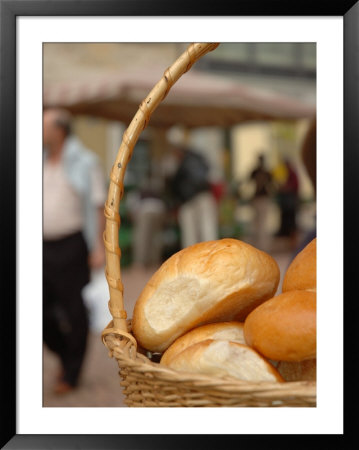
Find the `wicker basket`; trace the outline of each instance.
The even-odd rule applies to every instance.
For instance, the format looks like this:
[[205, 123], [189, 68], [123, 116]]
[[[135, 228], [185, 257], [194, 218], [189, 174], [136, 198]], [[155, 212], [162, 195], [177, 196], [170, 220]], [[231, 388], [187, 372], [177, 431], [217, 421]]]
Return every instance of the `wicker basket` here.
[[240, 381], [233, 378], [218, 378], [204, 375], [175, 371], [159, 364], [150, 359], [151, 355], [144, 349], [140, 349], [131, 331], [131, 322], [127, 317], [123, 302], [123, 285], [121, 281], [119, 235], [120, 217], [118, 211], [124, 188], [123, 183], [125, 171], [135, 145], [141, 132], [148, 124], [151, 114], [166, 96], [173, 85], [200, 57], [216, 48], [218, 44], [195, 43], [190, 45], [184, 53], [165, 71], [164, 75], [140, 105], [139, 109], [125, 132], [116, 160], [111, 171], [108, 197], [105, 206], [106, 227], [104, 235], [104, 241], [106, 252], [106, 276], [110, 293], [109, 308], [113, 319], [102, 333], [102, 340], [109, 351], [109, 355], [117, 360], [127, 406], [166, 407], [174, 406], [183, 407], [207, 406], [211, 407], [230, 406], [276, 406], [316, 406], [316, 382], [295, 382], [277, 383]]

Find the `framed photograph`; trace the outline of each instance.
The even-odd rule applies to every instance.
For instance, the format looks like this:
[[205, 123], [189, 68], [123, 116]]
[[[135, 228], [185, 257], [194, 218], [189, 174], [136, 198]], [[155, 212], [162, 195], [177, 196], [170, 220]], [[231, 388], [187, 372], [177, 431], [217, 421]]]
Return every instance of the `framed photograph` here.
[[[349, 292], [356, 275], [344, 271], [344, 252], [347, 259], [354, 255], [358, 225], [355, 212], [355, 180], [357, 176], [358, 108], [358, 76], [359, 8], [356, 1], [346, 1], [333, 5], [306, 1], [294, 6], [285, 2], [245, 2], [235, 6], [228, 2], [203, 6], [184, 2], [167, 3], [160, 1], [33, 1], [1, 0], [0, 45], [1, 52], [0, 151], [3, 265], [2, 336], [2, 369], [6, 381], [2, 386], [2, 405], [6, 418], [2, 425], [1, 448], [183, 448], [190, 441], [199, 444], [206, 434], [213, 441], [249, 442], [283, 435], [305, 440], [324, 435], [336, 438], [344, 437], [344, 359], [346, 355], [346, 374], [356, 373], [350, 355], [358, 349], [344, 350], [344, 317], [349, 336], [354, 335], [355, 300], [344, 305], [344, 284]], [[318, 291], [318, 325], [317, 405], [312, 408], [228, 408], [129, 408], [104, 405], [95, 407], [44, 406], [43, 365], [42, 292], [43, 151], [44, 43], [98, 44], [113, 43], [187, 43], [191, 42], [241, 43], [316, 43], [315, 63], [317, 136], [317, 203], [318, 262], [317, 269]], [[352, 431], [353, 420], [348, 417], [345, 427], [346, 434]], [[345, 407], [349, 408], [351, 397], [348, 384]], [[113, 360], [113, 375], [119, 378], [117, 366]], [[344, 231], [349, 232], [350, 242], [344, 240]], [[347, 214], [344, 222], [344, 206]]]

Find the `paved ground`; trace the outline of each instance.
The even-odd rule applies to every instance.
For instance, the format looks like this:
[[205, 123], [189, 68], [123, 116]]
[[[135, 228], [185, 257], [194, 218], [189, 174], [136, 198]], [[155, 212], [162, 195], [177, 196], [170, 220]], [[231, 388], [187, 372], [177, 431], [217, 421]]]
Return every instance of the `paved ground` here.
[[[82, 375], [81, 382], [77, 390], [67, 394], [59, 396], [52, 393], [53, 385], [59, 368], [57, 358], [45, 348], [43, 363], [44, 373], [43, 396], [43, 405], [49, 407], [124, 407], [124, 398], [119, 384], [120, 380], [116, 360], [109, 358], [106, 349], [101, 342], [100, 335], [101, 331], [111, 319], [110, 315], [107, 309], [107, 288], [105, 287], [100, 304], [92, 305], [93, 325]], [[139, 294], [152, 274], [155, 268], [144, 270], [130, 268], [123, 271], [122, 278], [125, 288], [125, 306], [129, 317], [132, 317], [133, 306]], [[269, 253], [274, 257], [279, 265], [282, 277], [293, 253], [287, 241], [276, 241], [274, 247], [269, 249]], [[281, 289], [281, 280], [278, 291]]]

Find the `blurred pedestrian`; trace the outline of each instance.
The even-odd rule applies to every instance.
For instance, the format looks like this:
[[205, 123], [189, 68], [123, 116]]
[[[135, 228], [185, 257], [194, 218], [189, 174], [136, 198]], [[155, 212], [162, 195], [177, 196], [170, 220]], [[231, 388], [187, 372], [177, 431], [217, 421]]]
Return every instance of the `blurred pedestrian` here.
[[190, 148], [178, 145], [174, 150], [178, 160], [178, 166], [170, 182], [171, 189], [178, 206], [178, 219], [181, 236], [181, 246], [184, 248], [199, 242], [218, 239], [218, 218], [217, 203], [212, 191], [209, 176], [209, 165], [203, 156]]
[[133, 262], [134, 266], [141, 269], [153, 266], [158, 266], [162, 261], [163, 242], [162, 237], [165, 219], [166, 211], [165, 203], [162, 198], [160, 190], [155, 181], [148, 178], [143, 181], [137, 192], [133, 192], [133, 195], [128, 197], [127, 205], [130, 211], [134, 226], [133, 253]]
[[[317, 149], [316, 140], [316, 116], [310, 120], [309, 126], [304, 138], [301, 148], [301, 158], [305, 167], [307, 173], [311, 181], [314, 192], [314, 202], [316, 199], [316, 147]], [[293, 258], [308, 244], [317, 236], [316, 229], [316, 223], [313, 228], [307, 232], [297, 247], [293, 255]]]
[[311, 180], [314, 191], [314, 195], [316, 195], [316, 159], [317, 155], [316, 148], [317, 148], [316, 141], [317, 134], [316, 131], [316, 119], [315, 117], [310, 120], [309, 126], [302, 143], [301, 150], [301, 158], [303, 162], [310, 180]]
[[269, 211], [271, 203], [271, 198], [273, 191], [274, 185], [271, 173], [267, 169], [265, 165], [265, 159], [264, 154], [259, 154], [256, 165], [250, 175], [250, 179], [255, 183], [255, 192], [251, 202], [255, 212], [254, 225], [256, 240], [256, 244], [259, 249], [265, 250], [268, 242], [267, 221]]
[[292, 164], [288, 158], [284, 158], [284, 164], [286, 173], [284, 182], [279, 187], [277, 195], [280, 211], [280, 227], [276, 235], [282, 237], [290, 237], [295, 242], [297, 227], [296, 217], [298, 206], [298, 201], [299, 183], [297, 174]]
[[81, 291], [90, 280], [90, 270], [105, 267], [105, 254], [102, 237], [105, 223], [103, 208], [106, 197], [105, 184], [101, 166], [96, 155], [85, 147], [71, 132], [71, 117], [66, 111], [58, 109], [46, 109], [43, 115], [43, 138], [44, 152], [43, 175], [43, 337], [45, 344], [60, 358], [61, 368], [55, 388], [56, 393], [65, 393], [77, 386], [86, 350], [89, 320]]

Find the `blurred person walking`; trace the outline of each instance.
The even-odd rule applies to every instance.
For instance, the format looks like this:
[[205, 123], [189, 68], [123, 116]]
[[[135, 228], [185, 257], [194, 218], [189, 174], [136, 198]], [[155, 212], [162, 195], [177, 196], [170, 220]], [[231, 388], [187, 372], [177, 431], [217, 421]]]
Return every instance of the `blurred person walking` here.
[[170, 182], [170, 187], [178, 206], [178, 220], [180, 228], [181, 238], [181, 247], [184, 248], [199, 242], [218, 239], [219, 232], [217, 203], [212, 191], [209, 179], [209, 166], [204, 157], [192, 149], [181, 146], [176, 146], [175, 153], [178, 159], [178, 166]]
[[161, 197], [160, 189], [157, 187], [154, 179], [146, 178], [141, 185], [139, 189], [127, 198], [127, 205], [130, 211], [134, 226], [133, 253], [133, 263], [134, 267], [141, 269], [159, 265], [162, 261], [163, 244], [162, 235], [165, 221], [166, 209], [165, 203]]
[[[301, 148], [301, 159], [312, 184], [314, 192], [314, 201], [316, 201], [316, 147], [317, 149], [316, 140], [316, 117], [313, 117], [310, 121], [308, 129], [304, 137]], [[306, 233], [303, 238], [299, 243], [294, 252], [293, 258], [308, 244], [317, 236], [316, 227], [316, 222], [313, 228]]]
[[255, 192], [251, 202], [255, 212], [254, 223], [254, 227], [256, 239], [256, 246], [262, 250], [266, 250], [268, 242], [267, 221], [274, 185], [273, 179], [271, 173], [265, 168], [265, 159], [263, 154], [260, 154], [257, 159], [257, 163], [250, 175], [250, 179], [255, 183]]
[[284, 165], [286, 173], [285, 180], [279, 187], [277, 195], [280, 211], [280, 227], [276, 235], [280, 237], [290, 237], [295, 243], [297, 228], [296, 216], [298, 207], [298, 199], [299, 183], [297, 173], [288, 158], [284, 158]]
[[59, 374], [58, 381], [54, 389], [57, 394], [68, 392], [77, 386], [85, 354], [89, 327], [88, 313], [82, 295], [83, 288], [90, 282], [90, 269], [99, 269], [105, 265], [105, 252], [102, 239], [105, 223], [103, 208], [106, 197], [105, 184], [101, 166], [96, 155], [85, 147], [71, 132], [71, 117], [66, 111], [58, 109], [46, 109], [43, 116], [43, 139], [44, 151], [43, 174], [43, 339], [48, 348], [59, 357], [62, 369]]

